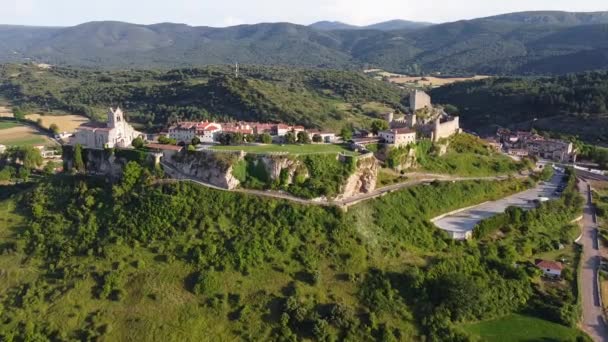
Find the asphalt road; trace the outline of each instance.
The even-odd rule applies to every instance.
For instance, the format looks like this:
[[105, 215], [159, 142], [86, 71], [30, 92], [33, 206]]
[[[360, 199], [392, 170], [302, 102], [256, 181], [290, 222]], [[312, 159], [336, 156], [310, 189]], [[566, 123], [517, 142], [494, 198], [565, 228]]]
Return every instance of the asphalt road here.
[[602, 308], [597, 276], [601, 258], [597, 237], [597, 225], [591, 200], [590, 188], [587, 182], [579, 181], [579, 190], [586, 200], [583, 217], [581, 222], [583, 235], [580, 242], [583, 246], [581, 278], [582, 309], [583, 313], [582, 328], [596, 341], [608, 341], [608, 330], [602, 314]]
[[475, 226], [481, 221], [488, 218], [505, 211], [508, 207], [513, 206], [530, 209], [536, 206], [532, 201], [541, 197], [546, 197], [551, 199], [556, 198], [554, 193], [564, 174], [556, 172], [551, 181], [541, 184], [534, 188], [501, 199], [496, 201], [486, 202], [477, 206], [468, 209], [433, 221], [436, 226], [445, 231], [459, 233], [458, 235], [463, 237], [465, 232], [472, 231]]

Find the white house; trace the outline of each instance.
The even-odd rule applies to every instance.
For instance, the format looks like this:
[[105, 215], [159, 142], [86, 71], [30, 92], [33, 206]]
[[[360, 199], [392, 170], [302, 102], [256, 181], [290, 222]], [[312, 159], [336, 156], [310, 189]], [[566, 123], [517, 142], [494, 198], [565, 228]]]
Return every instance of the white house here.
[[563, 269], [563, 265], [559, 262], [550, 261], [544, 260], [540, 260], [536, 263], [536, 267], [542, 270], [545, 277], [557, 278], [561, 277], [561, 274]]
[[0, 144], [0, 154], [2, 154], [6, 152], [7, 148], [5, 145]]
[[392, 129], [384, 131], [379, 132], [379, 137], [387, 144], [393, 145], [397, 147], [403, 147], [416, 142], [416, 131], [408, 128], [403, 128], [399, 129]]
[[135, 138], [142, 136], [142, 133], [138, 132], [130, 125], [125, 121], [123, 111], [119, 107], [116, 110], [110, 109], [107, 115], [107, 123], [86, 123], [77, 128], [75, 136], [74, 142], [88, 148], [94, 148], [98, 149], [120, 147], [129, 147]]
[[331, 132], [315, 131], [310, 131], [306, 132], [308, 133], [311, 139], [312, 139], [316, 136], [320, 137], [322, 142], [325, 143], [333, 143], [337, 142], [337, 137], [336, 133]]

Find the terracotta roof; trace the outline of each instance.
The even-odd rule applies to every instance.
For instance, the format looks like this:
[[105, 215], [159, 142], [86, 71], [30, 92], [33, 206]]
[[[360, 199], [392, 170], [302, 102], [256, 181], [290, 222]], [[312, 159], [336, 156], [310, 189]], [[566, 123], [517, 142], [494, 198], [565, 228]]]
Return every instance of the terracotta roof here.
[[563, 270], [563, 265], [559, 262], [549, 261], [545, 260], [541, 260], [536, 263], [536, 265], [537, 267], [543, 269], [562, 270]]
[[385, 131], [383, 132], [388, 132], [394, 134], [411, 134], [416, 133], [416, 131], [408, 128], [402, 128], [398, 129], [393, 129]]
[[172, 145], [164, 144], [159, 144], [151, 143], [144, 146], [149, 149], [163, 150], [180, 151], [184, 148], [181, 146]]

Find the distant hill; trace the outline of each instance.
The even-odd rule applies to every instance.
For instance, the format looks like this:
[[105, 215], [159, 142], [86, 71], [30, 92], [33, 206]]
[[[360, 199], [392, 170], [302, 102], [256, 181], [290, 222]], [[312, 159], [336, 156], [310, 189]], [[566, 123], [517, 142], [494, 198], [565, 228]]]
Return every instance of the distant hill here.
[[493, 78], [477, 81], [457, 83], [432, 90], [433, 101], [437, 103], [449, 103], [457, 106], [461, 112], [461, 120], [466, 128], [485, 134], [494, 134], [498, 126], [528, 129], [534, 127], [540, 130], [574, 135], [590, 142], [608, 144], [608, 72], [588, 72], [557, 77], [537, 78]]
[[21, 65], [9, 64], [0, 67], [0, 96], [11, 99], [14, 105], [47, 110], [61, 110], [81, 114], [93, 118], [103, 118], [108, 107], [119, 105], [126, 110], [129, 120], [151, 129], [164, 127], [175, 120], [203, 120], [207, 119], [282, 122], [305, 125], [307, 127], [339, 130], [348, 123], [365, 127], [375, 118], [383, 118], [381, 114], [391, 109], [403, 111], [407, 94], [395, 86], [366, 76], [362, 73], [346, 71], [249, 66], [243, 65], [240, 70], [240, 78], [235, 78], [232, 70], [229, 66], [175, 69], [166, 71], [138, 70], [109, 72], [59, 67], [44, 69], [31, 64]]
[[363, 27], [365, 29], [386, 31], [403, 30], [412, 30], [430, 26], [434, 24], [430, 23], [409, 21], [404, 20], [393, 20], [370, 25]]
[[434, 25], [430, 23], [401, 20], [391, 20], [387, 21], [365, 26], [360, 26], [352, 25], [337, 21], [322, 21], [314, 23], [308, 26], [314, 29], [325, 31], [342, 30], [378, 30], [382, 31], [405, 30], [410, 30]]
[[314, 29], [323, 31], [342, 30], [356, 29], [360, 29], [360, 27], [352, 25], [337, 21], [320, 21], [309, 25], [309, 27]]
[[337, 22], [321, 22], [308, 26], [285, 23], [269, 23], [222, 28], [198, 27], [176, 24], [139, 25], [119, 22], [95, 22], [63, 28], [0, 26], [0, 62], [33, 61], [58, 65], [119, 68], [180, 67], [240, 63], [247, 64], [356, 69], [376, 67], [391, 71], [410, 74], [427, 74], [433, 72], [455, 75], [484, 74], [502, 75], [517, 74], [558, 74], [608, 68], [608, 12], [584, 13], [552, 12], [524, 12], [436, 25], [403, 21], [391, 21], [364, 27], [357, 27]]

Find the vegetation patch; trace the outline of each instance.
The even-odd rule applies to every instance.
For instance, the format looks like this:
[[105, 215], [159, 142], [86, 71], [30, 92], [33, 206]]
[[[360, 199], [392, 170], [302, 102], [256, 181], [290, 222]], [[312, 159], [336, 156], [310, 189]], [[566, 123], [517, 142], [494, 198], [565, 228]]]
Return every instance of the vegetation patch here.
[[465, 330], [485, 341], [507, 342], [526, 341], [575, 341], [588, 341], [589, 339], [585, 334], [576, 329], [570, 328], [535, 317], [516, 314], [507, 316], [499, 319], [472, 324], [463, 326]]

